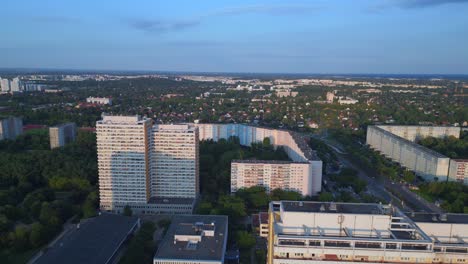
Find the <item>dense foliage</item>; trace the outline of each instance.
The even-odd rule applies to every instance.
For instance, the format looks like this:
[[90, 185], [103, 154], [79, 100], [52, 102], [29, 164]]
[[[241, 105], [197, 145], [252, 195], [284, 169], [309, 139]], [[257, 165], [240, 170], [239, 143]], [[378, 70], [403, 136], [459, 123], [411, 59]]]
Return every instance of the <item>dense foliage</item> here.
[[465, 131], [459, 139], [452, 136], [443, 138], [428, 137], [421, 139], [418, 143], [426, 147], [436, 151], [451, 158], [456, 159], [464, 159], [468, 158], [468, 132]]
[[231, 161], [237, 159], [278, 160], [288, 160], [288, 156], [281, 147], [275, 149], [268, 140], [264, 140], [264, 142], [252, 144], [250, 147], [242, 147], [239, 143], [239, 138], [232, 137], [227, 140], [221, 138], [218, 142], [210, 141], [203, 141], [200, 145], [200, 181], [201, 191], [204, 197], [212, 201], [217, 199], [219, 195], [225, 194], [229, 194], [230, 190]]
[[430, 183], [425, 183], [419, 187], [419, 193], [429, 200], [436, 201], [442, 201], [441, 205], [446, 211], [454, 213], [468, 213], [468, 186], [455, 182], [432, 182]]
[[151, 222], [144, 222], [135, 236], [132, 238], [124, 255], [119, 262], [119, 264], [131, 264], [135, 263], [148, 264], [152, 263], [154, 252], [155, 254], [155, 243], [153, 240], [153, 234], [156, 229], [155, 223]]
[[62, 225], [73, 215], [89, 217], [95, 215], [97, 204], [97, 195], [95, 188], [97, 181], [96, 146], [94, 134], [86, 132], [79, 132], [76, 141], [62, 148], [50, 150], [47, 131], [40, 130], [27, 132], [13, 141], [5, 140], [0, 143], [0, 247], [19, 252], [42, 246], [49, 241], [62, 230]]

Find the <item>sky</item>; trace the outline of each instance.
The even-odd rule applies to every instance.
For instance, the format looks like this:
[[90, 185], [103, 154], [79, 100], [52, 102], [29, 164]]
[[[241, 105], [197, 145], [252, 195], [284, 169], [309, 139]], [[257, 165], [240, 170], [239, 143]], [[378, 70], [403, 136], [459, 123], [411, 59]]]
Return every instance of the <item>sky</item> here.
[[209, 72], [312, 73], [376, 73], [399, 74], [468, 74], [468, 0], [312, 0], [264, 1], [192, 0], [188, 1], [170, 0], [135, 0], [131, 1], [109, 0], [56, 0], [7, 0], [1, 3], [0, 28], [0, 68], [32, 68], [98, 70], [141, 70]]

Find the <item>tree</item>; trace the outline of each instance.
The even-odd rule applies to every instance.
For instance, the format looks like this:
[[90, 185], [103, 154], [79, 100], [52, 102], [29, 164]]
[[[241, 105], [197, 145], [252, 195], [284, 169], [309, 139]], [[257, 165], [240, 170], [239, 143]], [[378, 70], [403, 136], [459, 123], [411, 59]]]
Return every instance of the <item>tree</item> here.
[[129, 205], [127, 205], [124, 207], [123, 214], [125, 216], [132, 216], [133, 213], [132, 210]]
[[321, 192], [319, 196], [318, 200], [322, 202], [326, 202], [333, 201], [334, 199], [333, 194], [329, 192]]
[[14, 231], [10, 233], [9, 238], [10, 236], [10, 241], [12, 242], [12, 246], [15, 250], [20, 251], [26, 250], [30, 247], [29, 240], [29, 234], [28, 230], [24, 227], [17, 226]]
[[123, 264], [140, 263], [151, 263], [154, 252], [155, 244], [154, 246], [153, 236], [155, 229], [154, 223], [150, 222], [146, 222], [141, 225], [141, 227], [138, 232], [131, 240], [124, 255], [119, 263]]
[[47, 241], [48, 237], [46, 233], [46, 231], [44, 227], [41, 223], [37, 222], [36, 222], [31, 226], [31, 230], [29, 238], [30, 242], [34, 247], [38, 247], [42, 245]]
[[218, 200], [218, 204], [215, 209], [214, 209], [209, 213], [212, 214], [218, 214], [227, 215], [232, 218], [235, 223], [239, 218], [246, 216], [246, 209], [244, 201], [241, 198], [228, 195], [222, 195]]
[[276, 201], [284, 200], [295, 201], [302, 200], [303, 198], [301, 194], [297, 192], [293, 191], [289, 191], [281, 189], [275, 189], [270, 193], [271, 199], [271, 200]]
[[403, 175], [403, 177], [406, 182], [411, 183], [415, 181], [416, 177], [414, 173], [408, 170], [404, 170]]
[[90, 193], [89, 193], [82, 207], [83, 218], [88, 218], [96, 216], [96, 211], [98, 204], [98, 199], [97, 192], [95, 191]]
[[197, 209], [197, 213], [200, 214], [204, 215], [209, 214], [213, 207], [212, 203], [208, 201], [204, 201], [200, 202]]
[[255, 255], [256, 253], [256, 257], [257, 263], [266, 263], [266, 254], [265, 250], [256, 250]]
[[254, 187], [247, 188], [243, 188], [238, 191], [237, 190], [236, 196], [241, 197], [246, 203], [249, 208], [257, 209], [264, 208], [268, 205], [269, 201], [269, 198], [266, 192], [266, 191], [265, 187], [259, 186], [252, 186]]
[[248, 249], [254, 246], [256, 242], [255, 239], [255, 237], [250, 233], [246, 231], [241, 230], [236, 233], [236, 242], [240, 249]]

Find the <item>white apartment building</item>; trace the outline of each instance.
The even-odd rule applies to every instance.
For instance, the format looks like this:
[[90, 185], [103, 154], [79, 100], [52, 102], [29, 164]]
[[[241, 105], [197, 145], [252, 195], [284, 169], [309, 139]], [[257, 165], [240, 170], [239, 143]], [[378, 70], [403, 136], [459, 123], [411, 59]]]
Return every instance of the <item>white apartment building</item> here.
[[101, 209], [106, 211], [121, 212], [126, 205], [130, 206], [134, 212], [143, 214], [150, 213], [177, 213], [186, 214], [192, 212], [194, 204], [199, 192], [198, 165], [198, 138], [197, 129], [192, 126], [184, 125], [155, 125], [153, 128], [151, 119], [134, 116], [104, 116], [102, 120], [97, 122], [97, 137], [100, 201]]
[[[199, 128], [199, 136], [200, 140], [210, 140], [217, 141], [220, 139], [227, 139], [233, 136], [238, 137], [242, 146], [249, 146], [253, 143], [262, 142], [264, 138], [269, 138], [271, 143], [275, 147], [283, 147], [289, 158], [296, 163], [308, 163], [308, 170], [307, 181], [302, 182], [303, 186], [297, 189], [306, 190], [301, 193], [308, 195], [316, 195], [321, 191], [322, 171], [322, 161], [316, 155], [307, 143], [304, 138], [298, 134], [291, 131], [267, 128], [251, 126], [242, 124], [193, 124]], [[299, 166], [304, 169], [305, 165], [294, 165], [293, 167]], [[265, 163], [271, 164], [275, 162], [269, 161]], [[278, 164], [282, 164], [282, 161], [278, 161]], [[242, 168], [237, 167], [239, 171]], [[239, 186], [237, 182], [235, 186]]]
[[387, 157], [399, 163], [403, 166], [413, 171], [426, 180], [433, 180], [437, 177], [438, 181], [443, 181], [447, 180], [450, 159], [443, 155], [413, 142], [417, 140], [428, 136], [439, 137], [454, 136], [458, 138], [460, 134], [460, 127], [442, 127], [420, 126], [394, 126], [380, 125], [378, 126], [369, 126], [367, 130], [367, 137], [366, 142], [371, 148], [380, 152]]
[[304, 196], [309, 195], [313, 195], [312, 182], [313, 173], [310, 172], [312, 165], [307, 162], [272, 161], [261, 160], [234, 160], [231, 164], [231, 192], [234, 193], [243, 188], [247, 188], [255, 186], [264, 186], [268, 192], [275, 189], [281, 189], [299, 192]]
[[435, 215], [423, 213], [413, 213], [406, 215], [397, 208], [390, 205], [372, 204], [332, 203], [293, 201], [270, 202], [269, 212], [268, 253], [267, 264], [344, 263], [358, 262], [371, 263], [468, 263], [468, 215], [455, 214]]
[[112, 105], [112, 100], [111, 98], [101, 97], [88, 97], [86, 100], [87, 103], [93, 103], [105, 105]]
[[51, 149], [60, 147], [64, 146], [69, 143], [74, 141], [76, 138], [76, 124], [74, 123], [66, 123], [57, 126], [51, 127], [50, 126], [49, 131], [50, 145]]
[[0, 78], [0, 82], [1, 92], [4, 93], [8, 93], [10, 90], [10, 80], [8, 79], [4, 79]]
[[199, 140], [198, 129], [191, 125], [184, 124], [182, 125], [154, 125], [152, 130], [151, 151], [151, 190], [152, 196], [159, 196], [177, 198], [190, 198], [195, 199], [199, 193]]
[[449, 172], [449, 176], [448, 176], [450, 181], [455, 181], [468, 185], [468, 159], [451, 159], [450, 162]]
[[0, 140], [6, 139], [13, 140], [18, 136], [22, 134], [23, 132], [23, 122], [21, 118], [13, 117], [9, 117], [4, 119], [0, 120]]
[[333, 103], [334, 97], [335, 96], [333, 92], [327, 92], [326, 95], [326, 101], [329, 103]]
[[10, 83], [10, 91], [13, 92], [19, 92], [23, 90], [23, 86], [21, 80], [18, 78], [13, 78], [11, 82]]
[[146, 204], [150, 198], [150, 159], [149, 150], [150, 144], [151, 120], [137, 116], [104, 116], [102, 120], [96, 123], [99, 179], [100, 205], [101, 209], [113, 211], [121, 209], [126, 205], [133, 205]]

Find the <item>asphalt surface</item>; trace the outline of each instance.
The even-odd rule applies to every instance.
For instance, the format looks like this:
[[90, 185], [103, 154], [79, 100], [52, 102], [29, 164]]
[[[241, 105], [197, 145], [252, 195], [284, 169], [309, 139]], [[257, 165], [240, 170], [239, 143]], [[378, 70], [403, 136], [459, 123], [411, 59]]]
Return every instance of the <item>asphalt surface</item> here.
[[[358, 171], [358, 177], [367, 182], [368, 186], [367, 187], [369, 192], [373, 195], [384, 199], [386, 202], [391, 203], [399, 207], [405, 211], [415, 211], [433, 213], [443, 213], [443, 210], [434, 204], [427, 201], [408, 189], [405, 185], [395, 182], [389, 181], [386, 177], [378, 175], [372, 175], [372, 177], [358, 165], [352, 162], [343, 147], [324, 138], [314, 135], [314, 138], [321, 140], [331, 148], [335, 153], [339, 160], [344, 166], [352, 168]], [[394, 194], [397, 194], [397, 198]]]

